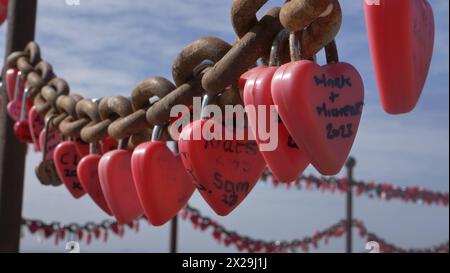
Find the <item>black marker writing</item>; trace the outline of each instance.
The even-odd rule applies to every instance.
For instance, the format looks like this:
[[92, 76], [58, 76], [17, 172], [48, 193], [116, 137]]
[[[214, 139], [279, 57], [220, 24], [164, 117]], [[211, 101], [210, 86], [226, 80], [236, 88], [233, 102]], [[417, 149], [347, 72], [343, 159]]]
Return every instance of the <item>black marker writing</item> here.
[[314, 76], [314, 79], [316, 86], [324, 85], [322, 86], [327, 87], [342, 89], [346, 87], [347, 86], [352, 88], [352, 84], [351, 79], [343, 75], [340, 76], [335, 78], [329, 78], [324, 74], [320, 75], [322, 76]]

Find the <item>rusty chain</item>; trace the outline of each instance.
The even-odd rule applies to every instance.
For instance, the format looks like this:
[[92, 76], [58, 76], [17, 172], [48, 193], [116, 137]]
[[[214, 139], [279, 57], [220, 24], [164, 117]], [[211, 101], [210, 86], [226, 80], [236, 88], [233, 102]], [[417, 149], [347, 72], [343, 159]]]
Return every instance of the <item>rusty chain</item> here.
[[[47, 117], [55, 115], [50, 126], [58, 129], [65, 137], [78, 138], [88, 143], [98, 142], [108, 135], [118, 140], [131, 138], [133, 146], [149, 139], [154, 125], [163, 126], [169, 122], [171, 108], [177, 104], [191, 105], [193, 97], [201, 96], [206, 93], [213, 94], [222, 93], [216, 103], [220, 106], [242, 104], [241, 98], [237, 90], [237, 82], [240, 75], [256, 65], [258, 58], [268, 59], [273, 40], [283, 28], [298, 33], [302, 57], [310, 58], [326, 46], [330, 47], [341, 26], [342, 14], [338, 0], [289, 0], [281, 7], [273, 7], [258, 21], [257, 13], [269, 0], [233, 0], [231, 11], [232, 24], [238, 38], [232, 46], [218, 38], [210, 36], [203, 37], [186, 46], [178, 55], [173, 64], [172, 73], [175, 85], [165, 78], [153, 77], [139, 83], [133, 91], [130, 99], [119, 96], [108, 97], [95, 101], [70, 94], [70, 88], [66, 81], [56, 76], [51, 65], [41, 58], [41, 50], [35, 42], [30, 42], [22, 52], [14, 52], [8, 56], [2, 73], [11, 68], [17, 68], [20, 72], [38, 113]], [[289, 57], [281, 57], [282, 63], [289, 61]], [[206, 60], [210, 65], [203, 65]]]
[[170, 119], [170, 112], [173, 106], [181, 104], [186, 105], [191, 105], [194, 97], [202, 96], [205, 92], [201, 84], [203, 73], [194, 73], [195, 68], [202, 64], [203, 61], [209, 61], [214, 62], [221, 59], [227, 53], [231, 47], [228, 43], [218, 38], [207, 36], [199, 39], [189, 44], [179, 53], [174, 63], [172, 71], [173, 77], [177, 85], [176, 89], [152, 106], [147, 112], [147, 120], [151, 125], [158, 126], [164, 126]]
[[143, 142], [146, 138], [140, 139], [140, 132], [144, 132], [144, 137], [151, 135], [151, 126], [147, 123], [146, 114], [148, 109], [157, 101], [163, 98], [172, 91], [176, 89], [175, 85], [168, 80], [162, 77], [152, 77], [141, 82], [132, 92], [131, 101], [134, 112], [125, 117], [121, 117], [109, 126], [108, 131], [109, 135], [116, 139], [124, 139], [131, 136], [131, 142], [134, 146], [139, 143]]

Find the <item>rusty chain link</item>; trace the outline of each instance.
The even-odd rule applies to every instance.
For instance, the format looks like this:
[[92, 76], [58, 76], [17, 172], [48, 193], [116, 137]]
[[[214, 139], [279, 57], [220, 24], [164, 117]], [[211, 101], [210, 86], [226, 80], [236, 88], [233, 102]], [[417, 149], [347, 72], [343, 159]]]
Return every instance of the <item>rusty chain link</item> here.
[[[249, 69], [255, 66], [258, 59], [262, 56], [266, 56], [269, 54], [272, 42], [276, 35], [282, 28], [279, 18], [280, 8], [272, 8], [246, 34], [240, 39], [235, 44], [221, 60], [214, 65], [202, 78], [202, 87], [211, 94], [217, 94], [222, 92], [229, 86], [237, 84], [238, 78]], [[238, 4], [246, 0], [237, 0], [233, 2], [233, 7]], [[233, 25], [240, 25], [236, 22], [233, 22]]]
[[48, 62], [44, 61], [40, 61], [34, 68], [33, 70], [26, 74], [26, 81], [25, 86], [29, 91], [30, 97], [34, 97], [40, 92], [42, 87], [43, 87], [52, 79], [57, 76], [53, 73], [53, 68]]
[[89, 120], [84, 118], [79, 120], [76, 111], [76, 107], [77, 103], [83, 99], [83, 97], [76, 94], [71, 95], [63, 95], [57, 98], [56, 103], [56, 107], [61, 116], [64, 116], [64, 118], [59, 125], [59, 129], [64, 136], [78, 139], [80, 136], [81, 129], [88, 124]]
[[54, 78], [48, 82], [45, 86], [41, 88], [41, 92], [37, 94], [34, 99], [34, 104], [36, 107], [36, 111], [40, 114], [45, 114], [52, 108], [56, 108], [56, 102], [57, 98], [63, 95], [68, 95], [70, 91], [69, 85], [64, 79], [58, 78]]
[[[151, 126], [147, 123], [146, 114], [147, 110], [154, 104], [149, 101], [153, 98], [155, 101], [163, 98], [172, 91], [176, 89], [175, 85], [168, 80], [162, 77], [152, 77], [143, 81], [132, 91], [131, 100], [134, 112], [126, 117], [123, 117], [117, 120], [109, 126], [108, 131], [110, 136], [116, 139], [123, 139], [132, 136], [131, 142], [134, 146], [139, 142], [143, 142], [139, 138], [138, 132], [139, 133], [146, 129], [151, 129]], [[146, 132], [151, 135], [151, 130]]]
[[[342, 21], [342, 11], [338, 0], [333, 0], [328, 8], [326, 7], [316, 18], [309, 17], [305, 19], [297, 19], [296, 15], [304, 16], [307, 12], [302, 12], [301, 8], [297, 13], [286, 13], [279, 16], [282, 23], [285, 17], [286, 28], [293, 32], [301, 31], [299, 39], [301, 42], [301, 55], [307, 59], [312, 57], [327, 45], [333, 41], [340, 29]], [[291, 10], [286, 8], [290, 5], [294, 6], [298, 1], [311, 2], [311, 0], [297, 0], [286, 3], [282, 10]], [[294, 25], [289, 22], [303, 22], [303, 24]], [[316, 3], [329, 2], [331, 1], [322, 0], [318, 1]], [[312, 16], [311, 14], [307, 16]]]
[[147, 112], [147, 121], [154, 126], [164, 126], [170, 119], [170, 112], [173, 106], [181, 104], [186, 105], [191, 105], [194, 97], [202, 96], [205, 92], [201, 84], [203, 74], [194, 72], [195, 68], [202, 64], [203, 61], [211, 61], [220, 60], [228, 51], [231, 47], [229, 44], [218, 38], [207, 36], [194, 41], [182, 49], [175, 60], [172, 71], [174, 80], [177, 84], [177, 88], [162, 99], [154, 104]]

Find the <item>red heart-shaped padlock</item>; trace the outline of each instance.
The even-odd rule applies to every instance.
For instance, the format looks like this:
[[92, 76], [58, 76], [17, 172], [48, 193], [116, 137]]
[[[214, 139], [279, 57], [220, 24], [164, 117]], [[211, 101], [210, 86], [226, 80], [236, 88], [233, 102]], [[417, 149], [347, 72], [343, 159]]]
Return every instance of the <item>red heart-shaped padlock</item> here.
[[43, 131], [45, 126], [45, 122], [44, 117], [37, 112], [35, 107], [33, 106], [30, 110], [30, 111], [28, 115], [28, 122], [31, 135], [33, 144], [34, 144], [35, 151], [41, 151], [40, 140], [39, 142], [40, 133]]
[[[221, 216], [225, 216], [232, 212], [247, 196], [253, 188], [260, 177], [266, 165], [255, 141], [243, 140], [205, 140], [202, 136], [201, 140], [195, 140], [196, 132], [202, 132], [203, 128], [216, 128], [223, 125], [212, 119], [211, 118], [210, 120], [198, 120], [191, 123], [184, 128], [180, 136], [179, 147], [182, 160], [186, 170], [192, 177], [198, 190], [206, 201], [215, 212]], [[227, 128], [223, 128], [222, 132], [224, 133]], [[225, 139], [223, 134], [221, 139]]]
[[132, 176], [131, 165], [131, 160], [132, 152], [125, 150], [114, 150], [103, 155], [99, 163], [99, 175], [101, 187], [105, 198], [109, 207], [119, 223], [124, 224], [130, 222], [143, 214], [143, 210], [140, 204]]
[[151, 224], [157, 226], [163, 225], [177, 215], [178, 212], [185, 206], [192, 195], [195, 189], [194, 185], [189, 175], [185, 170], [183, 164], [179, 155], [174, 155], [171, 150], [167, 147], [165, 142], [154, 141], [141, 144], [135, 150], [132, 156], [132, 172], [138, 195], [146, 216]]
[[14, 132], [16, 137], [20, 142], [25, 143], [32, 143], [33, 141], [29, 126], [28, 121], [26, 120], [20, 120], [14, 123]]
[[336, 175], [345, 163], [353, 144], [359, 125], [364, 104], [364, 86], [360, 75], [354, 67], [346, 63], [336, 63], [320, 66], [311, 61], [299, 61], [281, 66], [274, 75], [271, 90], [274, 102], [278, 105], [279, 113], [286, 127], [296, 143], [300, 146], [316, 169], [324, 175]]
[[[20, 78], [19, 81], [18, 89], [16, 90], [16, 86], [15, 84], [12, 92], [13, 94], [7, 105], [7, 112], [10, 117], [13, 121], [19, 121], [21, 117], [22, 103], [25, 87], [24, 81]], [[27, 100], [27, 106], [25, 110], [25, 114], [27, 115], [29, 110], [29, 104]], [[16, 91], [19, 93], [15, 94]]]
[[435, 27], [432, 8], [426, 0], [398, 0], [394, 1], [381, 1], [379, 5], [372, 5], [365, 0], [364, 7], [372, 59], [374, 65], [377, 82], [382, 104], [385, 111], [391, 114], [400, 114], [412, 111], [418, 102], [426, 81], [433, 53]]
[[21, 100], [11, 100], [13, 101], [9, 101], [7, 105], [7, 112], [10, 118], [14, 121], [18, 121], [20, 120], [21, 106]]
[[[274, 105], [271, 93], [271, 80], [278, 67], [259, 67], [251, 70], [244, 74], [240, 80], [240, 86], [244, 85], [243, 92], [243, 97], [247, 112], [248, 119], [253, 133], [259, 146], [261, 153], [276, 179], [282, 182], [291, 182], [296, 180], [309, 164], [309, 161], [305, 155], [299, 148], [289, 134], [286, 128], [278, 116], [276, 109], [271, 109]], [[276, 131], [268, 133], [271, 129], [271, 123], [275, 122], [274, 118], [276, 118], [276, 124], [277, 128], [276, 135], [272, 136]], [[265, 107], [261, 113], [259, 107]], [[264, 120], [266, 125], [260, 126]], [[271, 110], [275, 112], [271, 116]]]
[[111, 210], [109, 208], [102, 191], [98, 171], [98, 167], [101, 156], [95, 154], [91, 154], [82, 158], [79, 163], [77, 169], [79, 179], [84, 189], [91, 198], [103, 211], [112, 216]]
[[55, 148], [54, 153], [54, 161], [57, 172], [62, 181], [73, 197], [77, 199], [81, 197], [86, 193], [81, 184], [78, 178], [77, 171], [77, 166], [80, 160], [80, 156], [77, 150], [75, 143], [70, 141], [66, 141], [61, 143]]
[[5, 77], [5, 85], [8, 97], [8, 101], [12, 101], [14, 99], [14, 95], [16, 84], [17, 75], [19, 70], [15, 68], [11, 68], [7, 70]]
[[[59, 131], [55, 130], [49, 130], [47, 134], [47, 143], [46, 156], [45, 160], [48, 161], [53, 159], [54, 157], [54, 151], [58, 144], [60, 144], [61, 138], [61, 134]], [[40, 143], [40, 147], [41, 146], [43, 150], [45, 146], [45, 141], [46, 135], [45, 130], [43, 130], [40, 135], [39, 139]]]

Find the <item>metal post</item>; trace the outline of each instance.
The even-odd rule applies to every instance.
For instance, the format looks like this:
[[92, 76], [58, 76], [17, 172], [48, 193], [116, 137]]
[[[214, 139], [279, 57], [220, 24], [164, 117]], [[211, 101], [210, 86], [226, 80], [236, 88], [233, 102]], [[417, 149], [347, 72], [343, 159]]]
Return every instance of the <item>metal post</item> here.
[[171, 226], [170, 245], [170, 253], [177, 253], [177, 232], [178, 220], [178, 216], [175, 216], [171, 221]]
[[352, 253], [352, 238], [353, 216], [353, 186], [354, 182], [353, 177], [353, 170], [356, 164], [356, 160], [352, 157], [351, 157], [347, 160], [346, 164], [347, 172], [347, 177], [349, 185], [348, 187], [346, 201], [346, 217], [347, 223], [346, 232], [346, 252], [348, 253]]
[[[23, 189], [24, 170], [26, 149], [26, 145], [19, 143], [14, 136], [13, 127], [13, 122], [6, 113], [7, 96], [5, 88], [1, 88], [0, 93], [3, 98], [1, 107], [0, 120], [0, 253], [9, 252], [18, 252], [20, 244], [20, 235]], [[24, 49], [27, 43], [34, 40], [36, 15], [37, 0], [9, 0], [7, 40], [5, 56], [7, 56], [12, 52]]]

